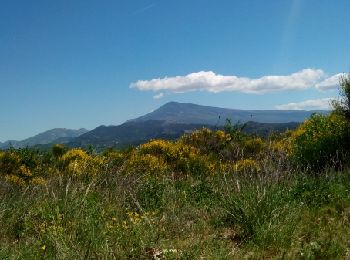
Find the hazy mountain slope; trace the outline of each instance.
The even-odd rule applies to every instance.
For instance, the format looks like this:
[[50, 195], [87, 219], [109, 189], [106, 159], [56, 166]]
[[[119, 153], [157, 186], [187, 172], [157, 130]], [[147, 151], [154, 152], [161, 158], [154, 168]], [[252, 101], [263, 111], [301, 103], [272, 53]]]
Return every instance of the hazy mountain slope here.
[[129, 145], [138, 144], [149, 140], [158, 138], [173, 139], [177, 138], [183, 134], [187, 130], [191, 130], [203, 127], [203, 125], [169, 123], [163, 120], [147, 120], [149, 121], [135, 122], [127, 122], [118, 126], [101, 126], [74, 139], [70, 144], [72, 146], [84, 146], [93, 145], [103, 147], [111, 147], [109, 146], [121, 147]]
[[76, 130], [61, 128], [56, 128], [44, 132], [34, 136], [21, 141], [17, 141], [11, 140], [12, 141], [7, 141], [1, 144], [0, 147], [4, 149], [9, 147], [20, 148], [34, 146], [40, 144], [48, 144], [56, 142], [59, 143], [64, 143], [68, 142], [73, 138], [77, 137], [89, 131], [83, 128]]
[[[145, 121], [137, 121], [127, 122], [118, 126], [101, 126], [76, 138], [69, 143], [70, 146], [77, 147], [85, 147], [91, 145], [101, 148], [106, 147], [124, 147], [130, 145], [137, 145], [152, 139], [164, 138], [165, 139], [175, 139], [184, 134], [203, 127], [206, 127], [216, 129], [218, 128], [212, 125], [196, 124], [171, 123], [164, 120], [149, 120]], [[267, 124], [252, 122], [247, 122], [243, 132], [265, 136], [274, 131], [280, 132], [297, 127], [298, 123], [267, 123]]]
[[171, 102], [162, 106], [156, 110], [150, 113], [135, 119], [131, 121], [161, 120], [163, 120], [171, 122], [216, 125], [224, 125], [227, 118], [231, 119], [233, 123], [238, 121], [243, 122], [251, 121], [263, 123], [276, 123], [299, 122], [303, 121], [313, 113], [317, 112], [324, 113], [329, 113], [325, 111], [285, 110], [241, 110], [220, 108], [216, 107], [204, 106], [188, 103], [183, 103]]
[[292, 129], [315, 112], [327, 113], [327, 111], [296, 111], [266, 110], [238, 110], [221, 108], [185, 103], [170, 102], [150, 113], [125, 123], [118, 126], [101, 126], [89, 132], [85, 129], [73, 130], [61, 128], [53, 129], [39, 134], [33, 137], [20, 141], [10, 141], [0, 144], [0, 148], [4, 148], [13, 147], [17, 148], [42, 145], [48, 146], [54, 143], [66, 143], [71, 146], [86, 146], [91, 145], [99, 147], [124, 147], [130, 145], [136, 145], [156, 138], [175, 139], [182, 135], [186, 132], [203, 127], [215, 128], [222, 127], [226, 122], [226, 118], [231, 119], [232, 123], [241, 122], [241, 123], [248, 122], [244, 130], [246, 132], [266, 136], [273, 131], [281, 132], [287, 129]]

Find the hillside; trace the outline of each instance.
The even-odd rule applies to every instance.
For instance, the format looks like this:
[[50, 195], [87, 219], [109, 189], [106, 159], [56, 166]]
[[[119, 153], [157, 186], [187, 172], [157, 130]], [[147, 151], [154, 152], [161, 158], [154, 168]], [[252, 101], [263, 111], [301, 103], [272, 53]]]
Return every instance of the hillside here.
[[11, 147], [18, 148], [29, 147], [48, 148], [51, 144], [56, 143], [68, 144], [73, 147], [86, 147], [90, 145], [101, 148], [106, 147], [122, 147], [139, 144], [149, 140], [162, 138], [167, 139], [175, 139], [187, 132], [206, 127], [214, 129], [223, 127], [226, 122], [226, 119], [230, 119], [232, 123], [246, 123], [244, 130], [245, 133], [255, 134], [266, 137], [272, 132], [282, 132], [288, 129], [293, 129], [312, 114], [316, 112], [326, 114], [328, 111], [315, 111], [273, 110], [239, 110], [197, 105], [189, 103], [185, 103], [169, 102], [152, 112], [138, 118], [130, 120], [118, 126], [100, 126], [91, 131], [85, 129], [73, 130], [62, 128], [58, 128], [47, 131], [21, 141], [8, 141], [4, 143], [0, 143], [0, 148], [5, 149]]
[[32, 137], [19, 141], [13, 140], [7, 141], [3, 143], [0, 143], [0, 148], [5, 149], [11, 147], [18, 148], [29, 147], [37, 145], [41, 145], [53, 143], [66, 143], [70, 141], [71, 139], [79, 136], [89, 131], [83, 128], [76, 130], [69, 129], [63, 128], [56, 128], [38, 134]]
[[171, 123], [161, 120], [149, 120], [142, 122], [129, 122], [116, 126], [100, 126], [76, 138], [70, 142], [70, 146], [85, 146], [92, 145], [100, 147], [121, 147], [129, 145], [135, 145], [149, 140], [158, 138], [171, 139], [175, 139], [182, 135], [184, 132], [203, 127], [205, 125], [199, 124], [185, 124]]
[[[106, 147], [119, 147], [119, 148], [131, 145], [137, 145], [153, 139], [167, 139], [173, 140], [188, 132], [205, 127], [213, 129], [222, 128], [207, 124], [191, 124], [170, 122], [163, 120], [148, 120], [146, 121], [130, 121], [118, 126], [101, 126], [74, 139], [69, 144], [69, 146], [76, 147], [86, 147], [90, 145], [101, 148]], [[244, 133], [255, 134], [266, 137], [272, 132], [282, 132], [288, 129], [293, 129], [297, 127], [298, 123], [267, 123], [247, 122], [243, 129]]]
[[[0, 151], [0, 200], [1, 206], [0, 259], [192, 259], [347, 259], [350, 239], [350, 178], [349, 165], [350, 123], [342, 116], [334, 113], [328, 116], [315, 115], [289, 135], [283, 135], [267, 140], [256, 136], [244, 135], [236, 131], [213, 131], [205, 129], [186, 135], [176, 141], [153, 140], [139, 146], [121, 150], [108, 149], [101, 153], [78, 148], [72, 149], [59, 145], [50, 151], [41, 151], [26, 149]], [[177, 125], [161, 121], [148, 121], [140, 123], [131, 122], [115, 127], [100, 127], [86, 134], [91, 138], [89, 142], [100, 141], [99, 137], [113, 138], [118, 133], [126, 138], [136, 136], [150, 137], [161, 134], [172, 134]], [[245, 129], [258, 130], [262, 124], [248, 122]], [[156, 132], [164, 129], [169, 132]]]
[[169, 122], [198, 124], [217, 125], [224, 125], [226, 119], [230, 119], [234, 122], [242, 122], [240, 123], [251, 121], [262, 123], [279, 123], [298, 122], [302, 122], [312, 114], [316, 112], [325, 114], [329, 112], [325, 111], [317, 111], [295, 110], [245, 110], [231, 109], [199, 105], [190, 103], [185, 103], [169, 102], [156, 110], [143, 116], [142, 116], [130, 121], [140, 122], [150, 120], [164, 120]]
[[69, 145], [75, 147], [84, 147], [91, 145], [102, 148], [105, 147], [124, 147], [130, 145], [136, 145], [147, 141], [151, 139], [157, 139], [161, 138], [168, 139], [175, 139], [187, 132], [204, 127], [213, 128], [222, 128], [226, 122], [226, 119], [230, 119], [232, 123], [245, 123], [244, 133], [255, 134], [266, 137], [272, 132], [282, 132], [288, 129], [293, 129], [312, 114], [316, 112], [323, 113], [327, 113], [327, 111], [304, 111], [282, 110], [236, 110], [185, 103], [170, 102], [164, 105], [152, 112], [138, 118], [130, 120], [118, 126], [101, 126], [72, 140]]

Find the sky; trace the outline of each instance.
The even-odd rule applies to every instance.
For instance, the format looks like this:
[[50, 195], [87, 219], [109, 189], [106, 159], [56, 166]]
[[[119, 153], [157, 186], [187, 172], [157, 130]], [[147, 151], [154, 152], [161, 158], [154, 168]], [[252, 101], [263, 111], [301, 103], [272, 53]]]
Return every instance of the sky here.
[[0, 8], [0, 141], [24, 139], [46, 130], [58, 127], [77, 129], [82, 127], [92, 129], [100, 125], [116, 125], [149, 112], [170, 101], [183, 102], [238, 109], [327, 109], [330, 100], [338, 96], [337, 84], [339, 76], [350, 71], [350, 39], [348, 18], [350, 0], [327, 1], [315, 0], [146, 0], [56, 0], [49, 1], [1, 0]]

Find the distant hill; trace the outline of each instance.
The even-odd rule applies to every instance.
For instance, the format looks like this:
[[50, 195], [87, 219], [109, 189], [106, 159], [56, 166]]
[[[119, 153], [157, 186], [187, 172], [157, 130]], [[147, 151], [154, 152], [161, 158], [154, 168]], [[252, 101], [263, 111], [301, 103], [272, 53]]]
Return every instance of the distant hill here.
[[[85, 147], [92, 145], [98, 148], [114, 147], [121, 148], [133, 145], [137, 145], [148, 141], [151, 139], [160, 139], [158, 138], [174, 140], [178, 138], [184, 134], [189, 133], [196, 129], [200, 129], [206, 127], [213, 129], [223, 128], [221, 127], [216, 127], [212, 125], [197, 124], [174, 123], [163, 120], [149, 120], [145, 121], [133, 121], [127, 122], [118, 126], [101, 126], [72, 140], [68, 145], [74, 147]], [[295, 129], [300, 123], [267, 123], [247, 122], [243, 131], [247, 133], [260, 135], [263, 136], [267, 136], [272, 132], [282, 132], [288, 129]]]
[[130, 145], [136, 145], [147, 141], [151, 139], [161, 138], [168, 139], [174, 139], [180, 137], [185, 132], [203, 127], [203, 124], [185, 124], [169, 123], [163, 120], [146, 120], [148, 121], [136, 122], [129, 122], [116, 126], [101, 126], [76, 138], [69, 143], [70, 146], [85, 146], [92, 145], [100, 147], [124, 147]]
[[246, 110], [230, 109], [207, 106], [198, 105], [190, 103], [185, 103], [169, 102], [152, 112], [130, 121], [142, 122], [140, 121], [155, 120], [164, 120], [168, 122], [181, 123], [216, 125], [224, 125], [226, 120], [229, 119], [234, 123], [239, 122], [243, 123], [245, 122], [252, 121], [262, 123], [279, 123], [298, 122], [302, 122], [312, 114], [316, 112], [325, 114], [329, 111], [316, 111], [294, 110]]
[[58, 128], [47, 131], [30, 138], [20, 141], [8, 141], [0, 144], [1, 149], [12, 147], [19, 148], [31, 146], [48, 149], [55, 143], [59, 143], [66, 144], [73, 147], [86, 147], [90, 145], [100, 148], [111, 147], [125, 147], [131, 145], [137, 145], [152, 139], [160, 138], [169, 139], [175, 139], [184, 134], [203, 127], [215, 129], [221, 129], [226, 122], [226, 119], [230, 119], [233, 124], [239, 123], [247, 123], [244, 132], [263, 136], [267, 136], [272, 132], [282, 132], [288, 129], [293, 129], [312, 114], [316, 112], [326, 114], [328, 111], [260, 110], [244, 110], [230, 109], [198, 105], [189, 103], [184, 103], [170, 102], [150, 113], [117, 126], [100, 126], [91, 131], [85, 129], [73, 130], [62, 128]]
[[314, 111], [274, 110], [241, 110], [204, 106], [188, 103], [183, 103], [171, 102], [164, 105], [152, 112], [138, 118], [130, 120], [125, 123], [118, 126], [101, 126], [76, 138], [68, 144], [72, 146], [86, 146], [91, 145], [99, 147], [124, 147], [130, 145], [136, 145], [156, 138], [175, 139], [187, 132], [204, 127], [215, 129], [221, 128], [226, 123], [226, 119], [230, 119], [233, 124], [238, 122], [247, 124], [243, 132], [251, 133], [263, 136], [267, 136], [272, 132], [282, 132], [288, 129], [295, 129], [299, 123], [302, 122], [312, 114], [316, 112], [325, 114], [329, 111]]
[[89, 131], [83, 128], [76, 130], [61, 128], [54, 128], [56, 129], [49, 130], [34, 136], [21, 141], [11, 140], [4, 142], [5, 143], [0, 143], [0, 149], [4, 149], [12, 147], [17, 148], [31, 147], [31, 146], [47, 144], [54, 143], [67, 143], [73, 139], [74, 138], [79, 136]]

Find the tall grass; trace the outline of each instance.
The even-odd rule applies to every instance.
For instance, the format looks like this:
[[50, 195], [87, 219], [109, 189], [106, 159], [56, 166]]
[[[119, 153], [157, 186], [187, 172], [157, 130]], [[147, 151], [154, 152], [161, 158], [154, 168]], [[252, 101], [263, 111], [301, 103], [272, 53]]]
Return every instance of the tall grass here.
[[[322, 138], [312, 134], [313, 125], [306, 122], [304, 127], [309, 128], [309, 132], [302, 128], [269, 142], [257, 137], [246, 136], [233, 129], [228, 133], [204, 129], [174, 141], [154, 140], [125, 152], [109, 150], [102, 154], [89, 153], [80, 149], [67, 150], [62, 146], [55, 146], [51, 153], [40, 153], [26, 149], [0, 152], [0, 259], [19, 259], [45, 258], [54, 259], [160, 259], [202, 259], [283, 258], [328, 259], [349, 257], [350, 239], [350, 171], [321, 170], [310, 174], [310, 169], [299, 160], [305, 151], [299, 146], [312, 147], [316, 143], [326, 146]], [[293, 157], [296, 147], [301, 151], [300, 156]], [[346, 169], [346, 161], [342, 161], [342, 166], [335, 169]], [[326, 141], [330, 138], [326, 133]]]
[[105, 258], [128, 259], [150, 258], [154, 255], [161, 255], [167, 259], [194, 259], [204, 257], [215, 259], [227, 259], [247, 257], [256, 258], [301, 258], [310, 259], [347, 257], [349, 252], [350, 183], [349, 172], [326, 172], [317, 177], [301, 174], [287, 174], [279, 179], [266, 175], [238, 175], [188, 176], [180, 179], [166, 178], [145, 178], [141, 175], [137, 176], [126, 176], [117, 171], [100, 173], [97, 178], [75, 178], [71, 176], [58, 176], [51, 178], [45, 186], [29, 186], [20, 189], [1, 181], [0, 204], [0, 219], [2, 226], [0, 230], [1, 258], [19, 259], [36, 258], [56, 258], [60, 259], [83, 258]]

